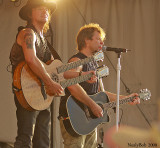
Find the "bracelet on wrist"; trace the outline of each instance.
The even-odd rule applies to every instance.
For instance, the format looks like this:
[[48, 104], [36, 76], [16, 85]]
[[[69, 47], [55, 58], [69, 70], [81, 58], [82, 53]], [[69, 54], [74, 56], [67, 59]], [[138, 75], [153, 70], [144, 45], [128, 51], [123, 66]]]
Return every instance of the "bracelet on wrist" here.
[[82, 75], [82, 71], [80, 71], [79, 74], [80, 77]]

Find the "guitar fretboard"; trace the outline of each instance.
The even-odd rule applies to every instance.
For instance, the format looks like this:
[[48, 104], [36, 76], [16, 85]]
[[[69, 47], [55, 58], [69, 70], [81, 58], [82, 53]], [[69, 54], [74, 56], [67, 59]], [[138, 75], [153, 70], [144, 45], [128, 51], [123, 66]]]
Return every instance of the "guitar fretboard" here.
[[67, 88], [65, 87], [73, 85], [79, 83], [80, 83], [84, 81], [89, 80], [92, 76], [94, 74], [91, 73], [87, 75], [83, 75], [75, 78], [65, 80], [60, 82], [60, 84], [63, 88]]
[[68, 70], [73, 69], [81, 65], [87, 64], [88, 63], [94, 60], [94, 59], [93, 55], [92, 57], [90, 57], [74, 62], [70, 62], [72, 63], [65, 64], [61, 66], [57, 67], [57, 72], [58, 74], [64, 72]]
[[[119, 100], [119, 105], [122, 105], [127, 103], [132, 102], [135, 97], [134, 95], [133, 97], [131, 97]], [[111, 108], [116, 107], [116, 102], [115, 101], [113, 102], [106, 103], [102, 106], [106, 109], [107, 109]]]

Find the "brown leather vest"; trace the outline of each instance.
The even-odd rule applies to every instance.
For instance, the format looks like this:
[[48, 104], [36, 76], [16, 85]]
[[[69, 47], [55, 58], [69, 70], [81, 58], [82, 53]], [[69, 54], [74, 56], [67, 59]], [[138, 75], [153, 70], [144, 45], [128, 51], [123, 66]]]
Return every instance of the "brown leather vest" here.
[[[56, 56], [53, 55], [54, 59], [57, 55], [58, 59], [60, 59], [57, 53], [56, 52], [51, 46], [47, 41], [45, 38], [44, 41], [36, 31], [34, 27], [32, 25], [31, 27], [27, 27], [25, 28], [30, 28], [35, 32], [36, 36], [36, 44], [35, 42], [36, 50], [36, 54], [39, 59], [45, 63], [51, 59], [51, 53], [54, 54], [56, 54]], [[19, 45], [18, 44], [16, 40], [12, 47], [10, 54], [10, 59], [12, 67], [12, 73], [13, 73], [16, 67], [20, 62], [25, 61], [25, 60], [22, 47]], [[49, 46], [47, 45], [49, 44]]]

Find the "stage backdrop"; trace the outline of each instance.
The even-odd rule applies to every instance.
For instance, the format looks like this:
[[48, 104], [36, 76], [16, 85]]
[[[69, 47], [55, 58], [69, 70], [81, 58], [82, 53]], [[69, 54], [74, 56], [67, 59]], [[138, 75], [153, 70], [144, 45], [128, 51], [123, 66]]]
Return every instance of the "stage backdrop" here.
[[[137, 92], [143, 88], [148, 88], [152, 94], [151, 100], [147, 101], [141, 101], [141, 105], [135, 106], [125, 105], [121, 107], [120, 114], [122, 114], [121, 110], [123, 109], [123, 114], [121, 124], [129, 125], [149, 129], [152, 122], [157, 120], [158, 115], [157, 110], [157, 102], [160, 97], [160, 90], [159, 92], [160, 84], [160, 70], [159, 66], [160, 60], [160, 42], [159, 44], [160, 36], [160, 4], [159, 0], [120, 0], [59, 0], [57, 3], [58, 7], [51, 21], [54, 37], [54, 46], [61, 57], [64, 63], [66, 63], [69, 57], [76, 53], [76, 45], [75, 38], [79, 28], [85, 24], [92, 23], [97, 23], [104, 28], [106, 34], [105, 46], [128, 48], [132, 51], [125, 53], [123, 53], [121, 57], [121, 94], [127, 94], [124, 84], [128, 87], [131, 92]], [[16, 135], [16, 129], [17, 131], [15, 113], [16, 109], [14, 105], [13, 95], [11, 90], [12, 76], [10, 72], [7, 72], [12, 69], [9, 66], [9, 54], [16, 35], [18, 26], [25, 25], [25, 22], [20, 19], [18, 15], [19, 10], [26, 2], [26, 0], [21, 0], [15, 4], [9, 0], [1, 0], [0, 3], [0, 65], [1, 74], [0, 81], [1, 82], [0, 89], [0, 142], [9, 142], [13, 143]], [[108, 77], [103, 79], [105, 89], [112, 92], [116, 93], [116, 74], [115, 70], [117, 65], [117, 55], [112, 52], [108, 52], [105, 56], [103, 63], [109, 67], [110, 73]], [[54, 148], [63, 148], [62, 140], [59, 125], [59, 121], [57, 120], [58, 112], [59, 99], [55, 99], [54, 102]], [[115, 124], [115, 114], [111, 111], [112, 119], [113, 120], [109, 123], [99, 127], [105, 130]]]

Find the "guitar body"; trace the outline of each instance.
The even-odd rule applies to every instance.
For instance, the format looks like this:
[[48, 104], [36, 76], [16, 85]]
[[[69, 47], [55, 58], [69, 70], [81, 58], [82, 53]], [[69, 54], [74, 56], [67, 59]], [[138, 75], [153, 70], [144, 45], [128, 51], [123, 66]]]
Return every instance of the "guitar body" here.
[[[52, 101], [54, 96], [50, 96], [46, 94], [44, 83], [35, 75], [25, 62], [20, 62], [22, 63], [19, 63], [14, 72], [13, 77], [13, 89], [20, 104], [26, 109], [30, 111], [35, 110], [43, 110], [49, 107]], [[88, 74], [87, 76], [81, 76], [74, 78], [65, 80], [63, 76], [63, 72], [67, 71], [67, 70], [75, 68], [79, 66], [87, 63], [93, 61], [93, 60], [98, 61], [104, 58], [104, 55], [102, 51], [101, 52], [97, 52], [94, 56], [66, 64], [64, 64], [59, 60], [55, 60], [50, 64], [49, 65], [43, 64], [45, 69], [50, 76], [52, 80], [58, 83], [64, 88], [68, 87], [68, 86], [88, 80], [91, 78], [92, 74]], [[101, 77], [108, 75], [108, 67], [105, 66], [98, 71], [97, 70], [97, 74]], [[62, 93], [61, 96], [65, 95], [66, 94]]]
[[[116, 101], [109, 102], [108, 96], [104, 92], [100, 92], [96, 94], [91, 96], [90, 96], [96, 103], [102, 107], [103, 111], [103, 117], [99, 118], [95, 117], [89, 109], [73, 97], [71, 95], [68, 99], [66, 105], [68, 115], [68, 119], [63, 121], [65, 127], [68, 132], [69, 133], [73, 136], [86, 135], [92, 132], [98, 125], [102, 123], [109, 122], [109, 117], [107, 114], [107, 110], [110, 108], [116, 107]], [[147, 89], [142, 89], [138, 95], [139, 98], [143, 100], [147, 100], [150, 99], [151, 94], [149, 90]], [[119, 103], [121, 105], [126, 104], [133, 101], [137, 96], [132, 96], [120, 100]]]
[[[104, 112], [103, 117], [98, 118], [94, 116], [90, 110], [86, 107], [84, 107], [81, 103], [71, 96], [68, 99], [66, 104], [69, 120], [64, 120], [63, 122], [66, 129], [71, 135], [75, 136], [82, 135], [86, 135], [92, 132], [98, 125], [102, 123], [109, 122], [109, 116], [107, 115], [107, 111], [104, 110]], [[101, 106], [105, 103], [109, 102], [108, 97], [105, 92], [100, 92], [98, 93], [90, 96], [97, 104]], [[72, 128], [68, 129], [67, 128], [68, 124], [69, 121]]]
[[[18, 91], [15, 91], [16, 96], [20, 104], [26, 109], [31, 111], [34, 110], [43, 110], [49, 107], [53, 99], [53, 96], [50, 96], [46, 94], [45, 89], [43, 83], [32, 71], [25, 62], [21, 62], [16, 68], [13, 77], [13, 83], [14, 87], [18, 88]], [[63, 73], [59, 74], [57, 74], [56, 66], [60, 66], [64, 64], [59, 60], [55, 60], [49, 65], [44, 64], [44, 66], [47, 72], [48, 72], [52, 79], [53, 80], [59, 83], [61, 81], [59, 80], [64, 80], [63, 75]]]

